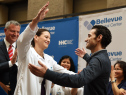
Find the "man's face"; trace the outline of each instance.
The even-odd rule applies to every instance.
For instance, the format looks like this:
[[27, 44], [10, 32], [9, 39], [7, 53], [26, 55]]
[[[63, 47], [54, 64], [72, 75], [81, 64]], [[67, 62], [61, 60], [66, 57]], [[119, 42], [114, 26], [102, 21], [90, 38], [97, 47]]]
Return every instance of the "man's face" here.
[[89, 33], [87, 39], [85, 40], [86, 44], [86, 48], [91, 50], [95, 48], [97, 44], [96, 36], [95, 33], [96, 29], [92, 29]]
[[18, 39], [20, 31], [20, 26], [19, 26], [12, 24], [6, 29], [7, 28], [4, 29], [5, 35], [6, 36], [5, 38], [10, 44], [14, 44], [12, 43], [16, 42], [17, 38]]

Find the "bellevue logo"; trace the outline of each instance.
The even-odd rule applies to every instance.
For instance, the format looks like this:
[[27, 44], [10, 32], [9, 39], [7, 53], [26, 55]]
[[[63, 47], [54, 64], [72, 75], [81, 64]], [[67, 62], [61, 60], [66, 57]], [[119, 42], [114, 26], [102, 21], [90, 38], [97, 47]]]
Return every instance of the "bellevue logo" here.
[[108, 56], [122, 56], [122, 51], [118, 51], [116, 52], [108, 52]]
[[96, 24], [100, 24], [111, 23], [119, 21], [122, 21], [122, 16], [118, 16], [120, 17], [107, 18], [100, 19], [92, 20], [91, 21], [91, 22], [86, 21], [84, 22], [84, 26], [87, 27], [88, 30], [92, 30], [90, 29]]
[[91, 29], [95, 24], [95, 20], [92, 20], [90, 23], [87, 21], [84, 22], [84, 26], [87, 27], [88, 30], [92, 30]]

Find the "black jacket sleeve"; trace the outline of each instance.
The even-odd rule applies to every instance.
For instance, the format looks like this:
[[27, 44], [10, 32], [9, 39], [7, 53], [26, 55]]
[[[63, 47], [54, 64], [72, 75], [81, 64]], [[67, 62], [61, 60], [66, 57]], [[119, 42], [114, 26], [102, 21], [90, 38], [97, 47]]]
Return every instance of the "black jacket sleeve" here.
[[81, 87], [87, 84], [98, 77], [102, 72], [102, 65], [100, 61], [99, 62], [98, 58], [93, 58], [90, 62], [88, 66], [81, 71], [80, 74], [71, 75], [64, 73], [60, 74], [62, 73], [56, 73], [58, 72], [50, 71], [49, 68], [44, 76], [44, 78], [45, 78], [51, 81], [56, 84], [63, 86], [77, 88]]

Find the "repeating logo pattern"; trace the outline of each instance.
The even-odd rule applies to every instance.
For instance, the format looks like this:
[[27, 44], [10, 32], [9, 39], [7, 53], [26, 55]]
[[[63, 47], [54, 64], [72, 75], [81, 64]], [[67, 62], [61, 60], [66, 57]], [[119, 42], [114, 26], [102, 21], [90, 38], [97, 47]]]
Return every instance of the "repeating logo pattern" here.
[[92, 30], [91, 29], [95, 24], [95, 20], [90, 21], [92, 22], [85, 21], [84, 24], [84, 25], [88, 30]]

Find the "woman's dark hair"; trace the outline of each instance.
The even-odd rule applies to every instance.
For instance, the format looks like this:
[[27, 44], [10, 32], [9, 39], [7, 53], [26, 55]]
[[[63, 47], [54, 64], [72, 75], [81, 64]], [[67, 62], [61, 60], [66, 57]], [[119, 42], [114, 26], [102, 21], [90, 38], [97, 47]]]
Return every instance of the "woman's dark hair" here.
[[123, 71], [124, 78], [126, 81], [126, 62], [122, 61], [118, 61], [114, 64], [114, 69], [115, 67], [115, 65], [118, 64], [119, 64], [120, 68], [124, 70]]
[[62, 56], [58, 64], [61, 65], [62, 60], [65, 59], [69, 59], [70, 60], [71, 68], [70, 66], [70, 71], [71, 71], [75, 72], [75, 68], [73, 60], [70, 56], [66, 55], [65, 55], [63, 56]]
[[[50, 33], [47, 29], [38, 29], [37, 33], [35, 34], [38, 36], [40, 36], [43, 32], [48, 31]], [[35, 46], [34, 37], [31, 43], [31, 44], [34, 48]]]

